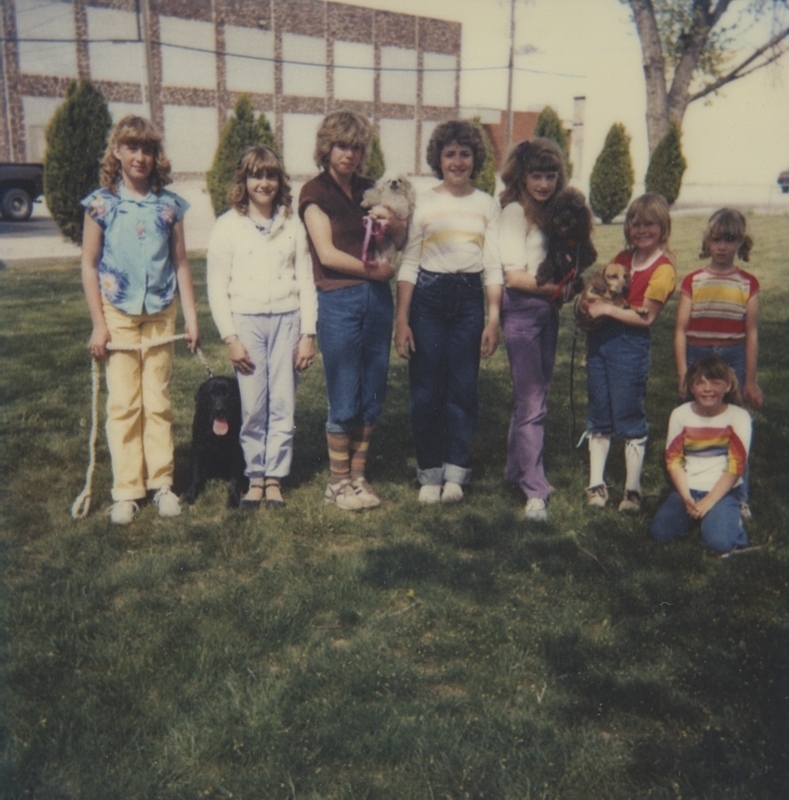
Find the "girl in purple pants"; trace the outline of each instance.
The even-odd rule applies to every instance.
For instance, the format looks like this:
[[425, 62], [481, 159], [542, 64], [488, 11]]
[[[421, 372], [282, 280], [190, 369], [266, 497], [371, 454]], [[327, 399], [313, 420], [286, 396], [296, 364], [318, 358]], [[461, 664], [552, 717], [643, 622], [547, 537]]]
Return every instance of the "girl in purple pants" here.
[[546, 501], [552, 489], [546, 478], [543, 465], [544, 420], [547, 412], [547, 396], [553, 375], [558, 335], [558, 307], [552, 299], [559, 288], [554, 284], [536, 285], [537, 268], [546, 256], [545, 228], [551, 200], [567, 184], [561, 151], [555, 143], [546, 139], [537, 138], [520, 144], [509, 154], [502, 173], [505, 188], [500, 197], [502, 208], [497, 243], [504, 272], [505, 287], [501, 315], [504, 340], [509, 360], [514, 393], [514, 407], [509, 428], [505, 479], [518, 485], [526, 496], [525, 519], [544, 522], [547, 518]]

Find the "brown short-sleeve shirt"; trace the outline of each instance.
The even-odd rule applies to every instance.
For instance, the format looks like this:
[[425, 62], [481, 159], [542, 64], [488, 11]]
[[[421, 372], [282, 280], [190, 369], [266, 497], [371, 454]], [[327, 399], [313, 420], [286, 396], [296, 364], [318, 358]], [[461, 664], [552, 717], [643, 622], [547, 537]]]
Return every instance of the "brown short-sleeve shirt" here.
[[[361, 260], [365, 235], [364, 218], [368, 212], [360, 205], [364, 192], [374, 184], [371, 180], [354, 175], [352, 179], [352, 191], [353, 199], [349, 198], [328, 172], [324, 171], [303, 185], [299, 199], [299, 215], [303, 221], [307, 206], [314, 203], [328, 216], [331, 226], [333, 244], [338, 249]], [[313, 273], [316, 286], [322, 292], [357, 285], [363, 283], [363, 279], [351, 277], [344, 273], [323, 265], [320, 260], [308, 233], [308, 242], [313, 265]]]

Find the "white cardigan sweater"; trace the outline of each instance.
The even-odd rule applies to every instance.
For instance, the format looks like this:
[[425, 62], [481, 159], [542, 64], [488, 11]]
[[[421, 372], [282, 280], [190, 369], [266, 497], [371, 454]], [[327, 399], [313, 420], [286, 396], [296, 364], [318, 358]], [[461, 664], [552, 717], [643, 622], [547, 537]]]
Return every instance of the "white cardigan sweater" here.
[[248, 217], [231, 209], [218, 218], [210, 238], [207, 256], [207, 278], [209, 303], [215, 323], [223, 339], [235, 333], [231, 314], [279, 314], [300, 310], [301, 334], [315, 334], [317, 318], [317, 299], [305, 228], [295, 213], [287, 217], [280, 210], [268, 235], [262, 234]]

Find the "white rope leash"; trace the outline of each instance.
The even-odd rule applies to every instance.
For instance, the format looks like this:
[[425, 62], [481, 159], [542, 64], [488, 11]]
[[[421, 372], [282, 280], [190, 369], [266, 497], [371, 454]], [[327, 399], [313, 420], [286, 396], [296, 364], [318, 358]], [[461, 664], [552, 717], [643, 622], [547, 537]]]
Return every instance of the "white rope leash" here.
[[[96, 456], [96, 443], [98, 431], [98, 403], [100, 379], [99, 362], [98, 358], [93, 358], [91, 368], [92, 399], [91, 404], [91, 427], [89, 437], [89, 462], [86, 474], [85, 486], [72, 505], [71, 510], [72, 518], [77, 519], [84, 518], [88, 514], [90, 507], [93, 475], [95, 470]], [[123, 345], [107, 342], [106, 350], [125, 351], [141, 351], [184, 339], [186, 334], [179, 334], [138, 345]], [[200, 348], [196, 348], [196, 354], [207, 371], [209, 377], [213, 377], [213, 371], [204, 356]]]

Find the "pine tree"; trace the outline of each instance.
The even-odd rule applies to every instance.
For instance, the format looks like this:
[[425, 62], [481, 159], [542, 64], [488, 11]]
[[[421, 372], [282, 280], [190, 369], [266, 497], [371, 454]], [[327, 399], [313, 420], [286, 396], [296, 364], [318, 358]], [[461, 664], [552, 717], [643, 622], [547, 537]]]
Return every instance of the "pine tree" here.
[[248, 94], [242, 94], [237, 100], [233, 114], [227, 121], [222, 130], [211, 168], [206, 175], [206, 182], [214, 212], [217, 217], [227, 209], [226, 195], [233, 179], [238, 160], [246, 148], [255, 145], [264, 145], [277, 152], [274, 134], [268, 121], [262, 112], [256, 120], [251, 99]]
[[369, 157], [368, 157], [363, 175], [365, 177], [375, 181], [379, 180], [384, 174], [386, 169], [384, 156], [380, 142], [380, 137], [376, 134], [372, 138]]
[[44, 193], [47, 205], [63, 236], [78, 244], [82, 241], [84, 213], [79, 201], [99, 186], [100, 161], [105, 152], [112, 121], [106, 102], [101, 92], [88, 81], [81, 80], [68, 85], [64, 102], [56, 109], [45, 131], [47, 147], [44, 163]]
[[471, 182], [474, 187], [491, 195], [495, 195], [496, 183], [496, 179], [493, 148], [487, 132], [482, 124], [480, 116], [475, 116], [472, 120], [473, 124], [477, 127], [481, 134], [486, 147], [486, 156], [481, 170]]
[[608, 224], [621, 212], [626, 208], [632, 194], [634, 183], [634, 171], [629, 149], [630, 137], [621, 123], [615, 123], [608, 132], [602, 151], [598, 156], [591, 173], [589, 201], [592, 211], [604, 224]]
[[645, 179], [645, 187], [648, 192], [654, 192], [663, 196], [670, 206], [675, 202], [679, 194], [683, 175], [687, 165], [681, 149], [681, 132], [677, 123], [672, 121], [669, 131], [656, 147], [651, 156]]
[[540, 137], [550, 139], [556, 142], [559, 146], [563, 154], [567, 178], [572, 177], [573, 166], [569, 157], [569, 142], [567, 133], [556, 111], [550, 106], [546, 106], [542, 111], [538, 117], [534, 133], [534, 137]]

